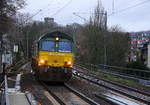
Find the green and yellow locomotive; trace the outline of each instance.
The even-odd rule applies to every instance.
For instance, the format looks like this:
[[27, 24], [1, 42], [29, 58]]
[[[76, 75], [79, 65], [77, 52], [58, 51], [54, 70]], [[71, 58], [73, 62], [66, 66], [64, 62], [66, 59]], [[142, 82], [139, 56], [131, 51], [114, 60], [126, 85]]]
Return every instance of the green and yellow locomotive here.
[[31, 65], [33, 70], [40, 80], [45, 81], [61, 82], [65, 82], [69, 80], [71, 78], [72, 74], [72, 68], [74, 63], [75, 53], [74, 55], [75, 49], [75, 45], [74, 41], [72, 37], [64, 33], [57, 31], [49, 33], [48, 33], [39, 38], [39, 40], [35, 42], [34, 47], [33, 55], [32, 59], [32, 63]]

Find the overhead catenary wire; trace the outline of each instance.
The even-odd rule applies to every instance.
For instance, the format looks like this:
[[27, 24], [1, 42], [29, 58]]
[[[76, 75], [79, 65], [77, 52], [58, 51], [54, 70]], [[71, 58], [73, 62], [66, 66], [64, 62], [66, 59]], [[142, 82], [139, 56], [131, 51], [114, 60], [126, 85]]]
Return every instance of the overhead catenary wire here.
[[31, 19], [43, 11], [49, 6], [52, 5], [53, 1], [50, 2], [52, 3], [50, 3], [42, 9], [40, 9], [34, 14], [27, 19], [21, 24], [20, 25], [26, 24], [26, 22], [29, 22], [27, 21]]
[[74, 12], [73, 15], [74, 15], [84, 20], [85, 21], [87, 21], [87, 19], [81, 16]]
[[[113, 12], [110, 14], [108, 14], [108, 17], [113, 15], [118, 14], [120, 13], [128, 10], [139, 6], [144, 4], [150, 2], [150, 0], [147, 0], [143, 1], [134, 5], [127, 7], [123, 9], [121, 9], [115, 12], [114, 9], [114, 0], [112, 5], [113, 5], [112, 9], [113, 7]], [[80, 14], [96, 14], [92, 12], [87, 13], [89, 12], [75, 12], [72, 14], [77, 14], [75, 15]]]
[[53, 14], [51, 15], [54, 16], [59, 13], [65, 8], [69, 5], [71, 5], [69, 4], [73, 1], [71, 0], [69, 0], [64, 6], [60, 8]]
[[[33, 15], [24, 21], [22, 24], [26, 23], [26, 22], [34, 17], [43, 11], [44, 11], [44, 9], [52, 4], [52, 2], [45, 7], [44, 8], [39, 10]], [[69, 0], [64, 6], [59, 9], [53, 14], [51, 15], [53, 16], [59, 13], [60, 12], [72, 2], [72, 0]]]
[[146, 0], [144, 1], [143, 1], [134, 5], [128, 7], [123, 9], [117, 10], [119, 11], [113, 12], [114, 13], [107, 15], [109, 16], [123, 12], [136, 7], [144, 4], [148, 2], [150, 2], [150, 0]]
[[[46, 6], [42, 9], [39, 10], [34, 14], [25, 20], [23, 23], [19, 24], [22, 28], [22, 25], [27, 23], [29, 19], [30, 20], [31, 19], [40, 13], [45, 10], [46, 7], [51, 5], [52, 3], [52, 2]], [[29, 27], [27, 30], [27, 60], [29, 57], [29, 52], [28, 54], [29, 50], [28, 52], [29, 47], [28, 49], [29, 45], [28, 46], [29, 41], [28, 43], [29, 37], [28, 39]]]

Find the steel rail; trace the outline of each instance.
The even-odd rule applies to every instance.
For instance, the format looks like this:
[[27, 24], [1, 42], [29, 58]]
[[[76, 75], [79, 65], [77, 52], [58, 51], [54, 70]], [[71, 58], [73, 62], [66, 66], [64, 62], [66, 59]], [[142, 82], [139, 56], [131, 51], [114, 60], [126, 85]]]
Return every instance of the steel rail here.
[[25, 96], [27, 100], [30, 105], [39, 105], [32, 94], [27, 92], [26, 92]]
[[[101, 105], [97, 103], [91, 99], [87, 97], [83, 94], [74, 89], [65, 83], [64, 86], [66, 88], [68, 88], [66, 89], [72, 92], [76, 95], [78, 96], [86, 102], [90, 104], [91, 105]], [[52, 95], [57, 102], [58, 102], [62, 105], [66, 105], [59, 97], [52, 92], [46, 84], [40, 81], [40, 84]]]
[[[111, 72], [105, 69], [102, 70], [95, 65], [93, 65], [94, 67], [92, 69], [94, 70], [96, 67], [96, 71], [101, 72], [107, 74], [113, 75], [118, 77], [127, 79], [132, 80], [138, 81], [139, 82], [143, 81], [144, 82], [144, 81], [148, 83], [149, 82], [150, 82], [150, 80], [149, 80], [146, 78], [141, 77], [137, 76], [129, 75], [122, 74]], [[76, 65], [76, 66], [85, 70], [89, 70], [92, 68], [90, 68], [84, 67], [80, 65]], [[146, 84], [144, 84], [144, 85], [145, 85]]]
[[[83, 100], [91, 105], [101, 105], [97, 103], [91, 99], [87, 97], [83, 94], [74, 89], [68, 85], [66, 84], [64, 84], [64, 87], [68, 89], [68, 90], [72, 92], [76, 95], [83, 99]], [[62, 105], [66, 105], [61, 99], [50, 90], [46, 84], [42, 83], [41, 83], [43, 87], [44, 85], [44, 87], [54, 98], [55, 100], [56, 98], [56, 102], [57, 101]]]
[[95, 78], [96, 79], [101, 80], [105, 82], [109, 83], [113, 85], [117, 85], [118, 86], [132, 91], [137, 92], [146, 96], [149, 96], [150, 98], [150, 93], [142, 91], [139, 90], [125, 85], [119, 84], [116, 83], [102, 78], [97, 77], [96, 75], [86, 74], [83, 72], [79, 71], [77, 72], [82, 73], [88, 76], [91, 76]]
[[105, 85], [101, 84], [96, 81], [92, 80], [88, 78], [86, 78], [80, 75], [74, 73], [75, 76], [79, 77], [88, 81], [95, 84], [106, 88], [117, 92], [126, 96], [134, 99], [140, 101], [149, 105], [150, 103], [150, 101], [136, 97], [137, 96], [130, 95], [125, 92], [121, 91], [117, 89], [115, 89], [111, 87], [109, 87]]
[[46, 84], [40, 81], [40, 83], [52, 96], [60, 105], [66, 105], [61, 99], [50, 90]]
[[112, 66], [100, 64], [96, 66], [108, 67], [106, 68], [113, 68], [123, 70], [128, 70], [140, 72], [150, 73], [150, 71], [137, 69], [128, 68], [115, 66]]
[[[122, 75], [130, 76], [131, 78], [131, 76], [137, 78], [148, 80], [150, 80], [150, 78], [149, 77], [145, 77], [145, 75], [149, 76], [147, 75], [150, 74], [150, 71], [146, 70], [135, 69], [122, 67], [115, 66], [111, 66], [102, 64], [96, 65], [91, 64], [87, 64], [87, 67], [84, 66], [86, 65], [80, 64], [75, 64], [82, 67], [85, 69], [86, 68], [90, 69], [91, 67], [93, 69], [94, 68], [98, 70], [98, 69], [102, 69], [106, 71], [108, 70], [115, 73], [115, 71], [118, 75], [120, 73], [117, 73], [119, 70]], [[130, 71], [131, 73], [131, 70], [133, 74], [128, 74], [124, 72], [125, 71], [129, 72]], [[138, 74], [144, 75], [144, 77], [137, 75]]]
[[83, 94], [79, 92], [73, 88], [69, 86], [69, 85], [65, 83], [64, 85], [67, 89], [71, 91], [78, 96], [83, 99], [83, 100], [91, 105], [100, 105], [100, 104], [87, 97]]
[[[110, 103], [111, 105], [121, 105], [119, 104], [120, 103], [124, 105], [129, 105], [123, 102], [107, 96], [101, 94], [95, 94], [95, 96], [102, 99], [105, 100]], [[113, 101], [111, 101], [111, 100], [117, 101], [117, 102], [113, 102]], [[119, 102], [118, 104], [117, 102]], [[110, 100], [110, 99], [112, 99]]]
[[[102, 66], [104, 68], [105, 67], [119, 69], [124, 70], [128, 70], [141, 72], [150, 73], [150, 71], [138, 69], [128, 68], [116, 66], [113, 66], [101, 64], [96, 65], [92, 64], [89, 64], [85, 63], [89, 66], [92, 66], [98, 68], [96, 67]], [[76, 63], [76, 65], [85, 66], [87, 66], [80, 63]]]

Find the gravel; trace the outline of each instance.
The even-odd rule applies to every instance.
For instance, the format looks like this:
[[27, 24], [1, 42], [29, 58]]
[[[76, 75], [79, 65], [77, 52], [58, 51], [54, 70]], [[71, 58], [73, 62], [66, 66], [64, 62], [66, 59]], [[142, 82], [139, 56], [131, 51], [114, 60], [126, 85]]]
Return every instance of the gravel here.
[[98, 103], [102, 105], [110, 105], [110, 104], [103, 100], [96, 97], [95, 98], [95, 94], [97, 94], [102, 93], [100, 94], [107, 92], [107, 90], [103, 88], [101, 88], [97, 86], [92, 84], [79, 79], [80, 78], [75, 77], [71, 77], [73, 78], [68, 82], [66, 83], [78, 91], [82, 93], [88, 97], [92, 99]]
[[21, 91], [23, 92], [28, 91], [32, 93], [35, 98], [35, 100], [37, 100], [40, 104], [45, 105], [52, 105], [52, 104], [48, 98], [44, 95], [45, 89], [40, 85], [32, 74], [27, 73], [27, 74], [22, 75], [21, 82]]

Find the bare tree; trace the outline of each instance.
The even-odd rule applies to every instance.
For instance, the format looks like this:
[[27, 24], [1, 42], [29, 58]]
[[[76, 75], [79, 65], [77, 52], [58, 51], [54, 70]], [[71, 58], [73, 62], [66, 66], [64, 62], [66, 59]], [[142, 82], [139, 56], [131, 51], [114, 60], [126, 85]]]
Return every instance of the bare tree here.
[[100, 2], [98, 2], [98, 3], [94, 11], [93, 17], [92, 15], [90, 18], [90, 19], [89, 23], [85, 25], [82, 29], [79, 41], [80, 45], [80, 50], [78, 50], [80, 54], [80, 59], [87, 62], [98, 63], [104, 63], [104, 38], [106, 31], [106, 21], [107, 17], [105, 13], [104, 8]]
[[2, 52], [4, 52], [3, 49], [4, 51], [3, 46], [3, 35], [7, 33], [7, 35], [9, 31], [11, 26], [14, 21], [13, 18], [15, 15], [17, 11], [18, 10], [24, 6], [25, 4], [24, 0], [1, 0], [0, 3], [0, 50], [1, 48], [0, 53], [0, 71], [2, 68], [1, 69], [2, 65]]
[[13, 20], [13, 16], [15, 16], [17, 10], [18, 10], [24, 6], [25, 4], [26, 3], [22, 0], [1, 0], [0, 5], [0, 32], [2, 33], [6, 33], [7, 32], [9, 28], [8, 27]]
[[107, 15], [101, 3], [99, 1], [96, 8], [95, 7], [94, 15], [90, 17], [90, 22], [83, 27], [82, 26], [81, 32], [78, 36], [80, 35], [79, 39], [80, 47], [78, 48], [78, 52], [80, 56], [80, 60], [84, 62], [92, 63], [97, 64], [103, 64], [114, 65], [123, 66], [126, 64], [126, 60], [128, 52], [128, 47], [129, 35], [123, 32], [121, 28], [117, 26], [112, 27], [110, 30], [107, 30]]

